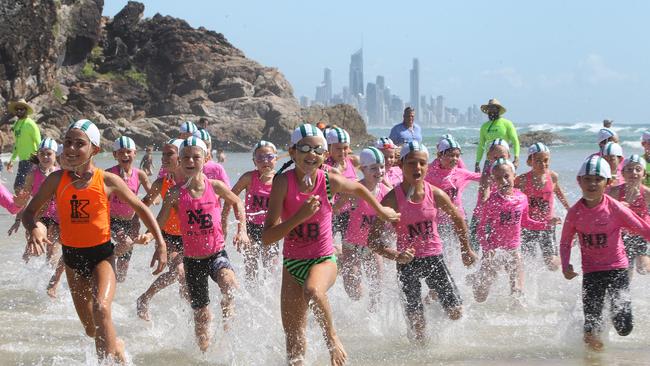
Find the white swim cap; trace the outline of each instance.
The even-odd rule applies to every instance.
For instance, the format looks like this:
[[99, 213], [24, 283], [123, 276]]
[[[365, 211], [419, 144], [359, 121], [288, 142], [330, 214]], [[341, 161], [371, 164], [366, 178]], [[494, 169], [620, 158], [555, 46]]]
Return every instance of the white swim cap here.
[[336, 127], [336, 128], [329, 129], [327, 133], [326, 138], [328, 144], [341, 143], [350, 143], [350, 136], [347, 131], [341, 128]]
[[624, 160], [623, 165], [623, 166], [627, 166], [628, 164], [632, 164], [634, 163], [639, 164], [643, 167], [644, 171], [646, 167], [646, 161], [642, 156], [637, 154], [634, 154]]
[[211, 143], [211, 137], [208, 131], [203, 129], [199, 129], [193, 132], [193, 136], [198, 138], [204, 141], [206, 144]]
[[512, 170], [514, 173], [516, 170], [516, 169], [514, 165], [510, 160], [502, 158], [498, 158], [491, 166], [491, 171], [494, 172], [495, 168], [501, 165], [505, 165], [509, 166]]
[[601, 155], [604, 156], [613, 155], [622, 157], [624, 156], [622, 147], [617, 143], [613, 142], [609, 142], [601, 148]]
[[381, 150], [386, 149], [394, 149], [397, 147], [393, 141], [389, 138], [385, 137], [382, 137], [377, 140], [374, 145], [377, 149]]
[[166, 144], [174, 146], [180, 151], [181, 148], [184, 140], [182, 139], [171, 139], [167, 141]]
[[504, 146], [508, 151], [508, 152], [510, 151], [510, 147], [507, 141], [503, 139], [497, 138], [490, 143], [490, 148], [492, 148], [494, 146]]
[[269, 141], [261, 140], [254, 146], [253, 153], [254, 154], [256, 150], [262, 147], [271, 147], [276, 153], [277, 151], [277, 149], [275, 145]]
[[410, 142], [403, 144], [400, 154], [401, 156], [401, 160], [404, 160], [409, 153], [417, 151], [421, 151], [426, 153], [428, 158], [429, 152], [428, 154], [428, 150], [425, 145], [422, 144], [415, 140]]
[[374, 147], [367, 147], [362, 150], [359, 155], [360, 161], [361, 166], [369, 166], [375, 164], [385, 164], [383, 153], [378, 149]]
[[180, 127], [181, 132], [186, 133], [192, 133], [192, 134], [198, 130], [198, 128], [193, 122], [189, 121], [186, 121], [182, 123]]
[[327, 151], [327, 142], [321, 130], [314, 126], [310, 124], [302, 124], [296, 128], [293, 132], [291, 136], [291, 144], [294, 145], [301, 140], [306, 137], [320, 137], [323, 141], [323, 148]]
[[578, 176], [592, 175], [596, 176], [600, 176], [604, 178], [611, 179], [612, 177], [611, 170], [609, 164], [602, 157], [596, 156], [592, 156], [584, 161], [578, 173]]
[[58, 145], [57, 143], [54, 139], [47, 137], [42, 140], [41, 141], [38, 147], [38, 150], [45, 149], [49, 149], [54, 151], [58, 156]]
[[544, 144], [540, 142], [537, 142], [529, 147], [528, 150], [528, 156], [530, 156], [536, 153], [544, 152], [549, 153], [550, 153], [550, 151], [548, 147]]
[[[437, 151], [439, 152], [443, 152], [450, 149], [457, 149], [461, 150], [461, 148], [459, 144], [452, 138], [444, 138], [440, 140], [439, 141], [437, 145]], [[447, 135], [450, 136], [452, 135]]]
[[201, 148], [206, 155], [208, 154], [208, 150], [207, 146], [204, 141], [194, 136], [191, 136], [184, 140], [182, 143], [181, 151], [187, 147], [197, 147]]
[[598, 135], [597, 142], [599, 143], [612, 137], [616, 137], [617, 135], [614, 131], [609, 128], [603, 128], [599, 130]]
[[126, 136], [122, 136], [115, 140], [113, 144], [113, 148], [112, 148], [114, 152], [123, 149], [131, 149], [135, 150], [136, 149], [136, 145], [134, 141], [130, 138]]
[[75, 122], [69, 126], [68, 131], [72, 129], [78, 129], [84, 132], [92, 144], [98, 147], [101, 147], [101, 135], [96, 125], [91, 121], [86, 119], [82, 119]]

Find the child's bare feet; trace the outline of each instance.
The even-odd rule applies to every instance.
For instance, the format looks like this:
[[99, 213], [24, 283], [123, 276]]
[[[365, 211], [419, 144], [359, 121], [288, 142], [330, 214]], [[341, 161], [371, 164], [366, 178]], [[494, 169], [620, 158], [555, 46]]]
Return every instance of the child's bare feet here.
[[144, 295], [141, 295], [137, 300], [137, 315], [142, 319], [146, 321], [150, 321], [150, 318], [148, 304], [148, 299], [146, 299]]
[[116, 338], [116, 351], [114, 356], [117, 363], [121, 365], [122, 365], [126, 364], [125, 345], [122, 339], [120, 338]]
[[585, 343], [590, 349], [594, 351], [598, 351], [598, 352], [603, 350], [604, 346], [599, 336], [595, 335], [591, 333], [588, 332], [584, 334], [584, 338], [583, 338]]
[[332, 343], [329, 350], [331, 359], [331, 365], [335, 366], [344, 365], [347, 360], [347, 354], [343, 347], [337, 335], [332, 339]]
[[47, 292], [47, 294], [50, 298], [55, 299], [57, 296], [57, 284], [55, 283], [49, 282], [46, 290]]
[[637, 257], [637, 272], [642, 275], [647, 275], [650, 271], [650, 257], [645, 255], [641, 255]]

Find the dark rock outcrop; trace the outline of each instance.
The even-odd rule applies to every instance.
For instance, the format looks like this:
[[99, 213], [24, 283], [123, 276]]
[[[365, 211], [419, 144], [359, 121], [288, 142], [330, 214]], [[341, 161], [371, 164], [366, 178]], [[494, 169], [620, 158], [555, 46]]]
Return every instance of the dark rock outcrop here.
[[549, 131], [545, 130], [541, 130], [537, 131], [531, 131], [519, 134], [520, 145], [525, 148], [537, 142], [541, 142], [547, 145], [555, 145], [560, 144], [566, 142], [563, 137]]
[[18, 0], [0, 2], [0, 81], [0, 112], [4, 112], [7, 100], [24, 98], [35, 105], [37, 122], [48, 135], [58, 138], [69, 122], [82, 118], [88, 118], [98, 123], [103, 130], [103, 143], [107, 146], [119, 134], [129, 135], [139, 144], [159, 144], [178, 133], [179, 123], [188, 120], [196, 122], [201, 118], [208, 119], [215, 146], [237, 151], [247, 151], [259, 139], [270, 140], [282, 147], [289, 142], [290, 131], [303, 121], [326, 120], [349, 128], [356, 141], [367, 139], [364, 123], [354, 109], [338, 106], [324, 109], [314, 108], [303, 113], [294, 97], [291, 85], [277, 69], [263, 66], [247, 57], [221, 34], [201, 28], [195, 29], [183, 20], [158, 14], [149, 19], [143, 19], [144, 4], [131, 1], [113, 18], [101, 18], [103, 0]]

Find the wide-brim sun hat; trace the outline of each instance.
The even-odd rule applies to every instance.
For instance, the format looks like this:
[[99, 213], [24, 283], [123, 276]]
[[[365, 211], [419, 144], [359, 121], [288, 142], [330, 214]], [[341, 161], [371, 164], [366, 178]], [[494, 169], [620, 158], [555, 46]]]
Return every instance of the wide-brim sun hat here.
[[26, 115], [30, 115], [34, 112], [32, 106], [27, 103], [25, 99], [20, 99], [17, 101], [13, 101], [8, 104], [8, 110], [11, 114], [15, 114], [16, 112], [16, 108], [19, 107], [24, 107], [26, 110]]
[[481, 105], [480, 109], [483, 113], [488, 114], [488, 108], [491, 106], [497, 106], [499, 109], [499, 116], [507, 112], [506, 108], [500, 104], [500, 102], [495, 98], [489, 100], [487, 104]]

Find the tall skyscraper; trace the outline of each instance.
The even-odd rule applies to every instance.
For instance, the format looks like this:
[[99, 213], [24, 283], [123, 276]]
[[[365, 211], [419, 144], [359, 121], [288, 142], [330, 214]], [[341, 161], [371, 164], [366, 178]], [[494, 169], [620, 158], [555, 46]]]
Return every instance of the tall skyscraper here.
[[445, 124], [447, 123], [445, 113], [444, 97], [442, 95], [438, 95], [436, 99], [436, 112], [435, 112], [437, 120], [439, 124]]
[[350, 67], [349, 72], [349, 89], [350, 93], [353, 97], [364, 94], [364, 88], [363, 65], [363, 51], [364, 50], [360, 49], [351, 55]]
[[316, 88], [315, 102], [321, 104], [325, 106], [329, 105], [332, 98], [332, 80], [331, 69], [325, 67], [324, 72], [323, 80], [321, 85]]
[[366, 90], [366, 107], [368, 119], [368, 125], [372, 126], [376, 125], [378, 116], [377, 115], [378, 108], [377, 93], [377, 88], [376, 84], [372, 83], [368, 83]]
[[410, 101], [411, 107], [415, 109], [416, 119], [417, 121], [421, 120], [419, 118], [420, 109], [419, 107], [420, 101], [420, 91], [419, 87], [420, 75], [419, 61], [416, 57], [413, 60], [413, 67], [410, 71]]

